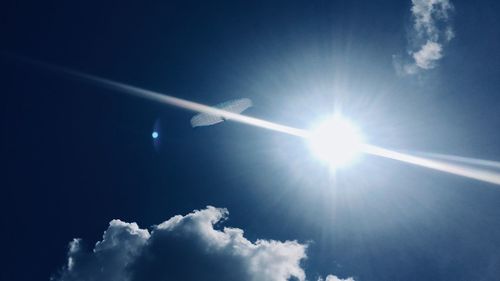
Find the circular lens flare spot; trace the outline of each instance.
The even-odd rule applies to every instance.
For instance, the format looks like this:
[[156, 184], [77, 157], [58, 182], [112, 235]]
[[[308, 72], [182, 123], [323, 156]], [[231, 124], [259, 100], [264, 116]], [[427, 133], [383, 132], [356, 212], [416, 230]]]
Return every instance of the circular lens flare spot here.
[[157, 139], [159, 136], [158, 132], [154, 131], [152, 134], [152, 138], [155, 139]]
[[358, 128], [348, 120], [345, 119], [339, 116], [335, 116], [328, 118], [315, 127], [314, 127], [308, 140], [310, 149], [316, 157], [330, 165], [333, 169], [347, 165], [353, 162], [359, 155], [362, 149], [363, 142], [363, 138]]

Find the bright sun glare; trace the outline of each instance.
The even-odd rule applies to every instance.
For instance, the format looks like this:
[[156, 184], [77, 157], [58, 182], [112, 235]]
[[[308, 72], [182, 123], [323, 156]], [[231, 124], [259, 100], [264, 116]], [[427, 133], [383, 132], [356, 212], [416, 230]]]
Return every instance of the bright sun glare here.
[[348, 120], [338, 116], [333, 116], [328, 118], [312, 129], [308, 142], [309, 142], [309, 147], [316, 157], [329, 164], [330, 168], [334, 169], [340, 167], [345, 166], [353, 162], [359, 155], [361, 151], [363, 143], [363, 138], [358, 128]]

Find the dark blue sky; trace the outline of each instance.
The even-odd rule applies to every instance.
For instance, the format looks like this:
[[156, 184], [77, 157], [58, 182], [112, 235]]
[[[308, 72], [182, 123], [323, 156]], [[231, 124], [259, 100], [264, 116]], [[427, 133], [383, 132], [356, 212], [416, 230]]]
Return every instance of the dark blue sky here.
[[[367, 155], [359, 163], [341, 170], [334, 181], [325, 166], [312, 157], [304, 141], [286, 135], [231, 122], [194, 130], [189, 126], [190, 112], [129, 96], [17, 61], [11, 54], [25, 56], [205, 104], [213, 104], [238, 97], [250, 97], [255, 105], [246, 114], [300, 128], [308, 128], [316, 120], [330, 113], [334, 105], [341, 104], [343, 112], [358, 123], [371, 143], [396, 149], [453, 154], [500, 161], [500, 24], [498, 17], [500, 6], [496, 1], [453, 1], [454, 11], [450, 21], [456, 36], [445, 45], [436, 67], [413, 75], [401, 75], [396, 72], [394, 56], [406, 58], [412, 26], [411, 1], [161, 1], [142, 3], [135, 1], [3, 1], [0, 7], [1, 57], [0, 61], [3, 171], [0, 194], [3, 252], [2, 280], [46, 280], [66, 263], [68, 242], [79, 236], [90, 246], [100, 239], [110, 220], [134, 221], [144, 228], [209, 205], [228, 208], [230, 215], [228, 225], [244, 229], [248, 240], [263, 239], [311, 241], [304, 267], [310, 281], [329, 274], [361, 280], [497, 280], [500, 273], [500, 187]], [[159, 120], [161, 147], [156, 151], [150, 137], [155, 121]]]

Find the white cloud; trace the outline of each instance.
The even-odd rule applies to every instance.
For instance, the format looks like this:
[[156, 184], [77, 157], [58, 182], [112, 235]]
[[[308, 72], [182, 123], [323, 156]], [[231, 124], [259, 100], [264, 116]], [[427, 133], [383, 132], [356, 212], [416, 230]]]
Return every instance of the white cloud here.
[[440, 44], [430, 41], [428, 41], [419, 51], [413, 54], [413, 57], [417, 66], [423, 69], [430, 69], [434, 67], [434, 63], [442, 57], [442, 47]]
[[76, 281], [83, 280], [129, 280], [127, 269], [135, 260], [140, 254], [150, 237], [149, 231], [140, 229], [135, 223], [126, 223], [119, 220], [114, 220], [110, 222], [107, 232], [106, 230], [101, 241], [97, 242], [92, 252], [87, 252], [83, 249], [81, 239], [75, 239], [69, 244], [68, 259], [67, 264], [54, 280]]
[[402, 59], [396, 56], [395, 61], [396, 70], [402, 74], [416, 74], [423, 70], [431, 69], [436, 67], [437, 63], [443, 56], [444, 47], [448, 42], [454, 38], [455, 34], [450, 22], [450, 15], [453, 10], [453, 6], [449, 0], [412, 0], [412, 5], [411, 9], [413, 20], [413, 26], [409, 36], [409, 41], [411, 45], [408, 50], [409, 58]]
[[[307, 245], [294, 241], [259, 240], [252, 242], [245, 238], [243, 230], [236, 228], [224, 227], [221, 231], [213, 227], [227, 218], [228, 210], [209, 206], [205, 209], [193, 212], [184, 216], [178, 215], [154, 227], [151, 232], [145, 229], [140, 229], [136, 223], [128, 223], [118, 220], [111, 221], [108, 228], [104, 233], [102, 240], [96, 243], [92, 251], [85, 250], [80, 239], [74, 239], [70, 244], [67, 264], [51, 279], [58, 281], [115, 281], [170, 280], [238, 281], [285, 281], [290, 279], [302, 281], [307, 280], [300, 262], [307, 258]], [[341, 280], [333, 276], [329, 275], [326, 281]]]
[[449, 14], [453, 8], [449, 0], [412, 0], [412, 6], [411, 10], [414, 18], [414, 29], [421, 34], [425, 34], [425, 36], [429, 36], [431, 40], [438, 40], [440, 31], [437, 25], [438, 21], [448, 21], [449, 17]]
[[326, 278], [326, 279], [319, 278], [318, 281], [355, 281], [352, 277], [346, 278], [348, 279], [343, 279], [339, 278], [336, 276], [332, 275], [328, 275]]

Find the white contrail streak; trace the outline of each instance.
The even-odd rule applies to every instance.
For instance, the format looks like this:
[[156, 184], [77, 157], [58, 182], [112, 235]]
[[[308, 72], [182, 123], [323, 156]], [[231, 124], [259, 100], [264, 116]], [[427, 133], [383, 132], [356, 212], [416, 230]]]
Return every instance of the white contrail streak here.
[[500, 170], [500, 162], [489, 160], [473, 158], [466, 157], [460, 156], [443, 154], [431, 153], [418, 153], [425, 156], [433, 158], [437, 158], [448, 161], [457, 162], [472, 166], [480, 166], [485, 167], [491, 169], [495, 169]]
[[[75, 73], [82, 77], [102, 84], [119, 91], [158, 102], [190, 110], [224, 117], [224, 118], [254, 126], [276, 131], [304, 138], [308, 138], [310, 133], [308, 131], [278, 124], [260, 119], [226, 111], [205, 105], [189, 101], [128, 85], [110, 80], [79, 73]], [[363, 148], [363, 152], [369, 154], [391, 159], [452, 174], [500, 185], [500, 174], [496, 172], [461, 165], [412, 155], [394, 151], [387, 149], [366, 144]], [[494, 161], [490, 161], [490, 165]]]
[[[29, 63], [42, 66], [54, 70], [59, 71], [93, 82], [111, 89], [153, 101], [198, 112], [220, 116], [226, 119], [295, 136], [302, 138], [310, 138], [310, 131], [299, 129], [227, 111], [190, 101], [170, 96], [118, 82], [64, 68], [59, 67], [36, 61], [28, 60]], [[444, 160], [437, 160], [430, 158], [399, 152], [367, 144], [365, 144], [362, 150], [364, 153], [395, 160], [427, 168], [494, 184], [500, 185], [500, 173], [480, 168], [471, 167], [471, 165], [480, 166], [500, 166], [499, 162], [445, 155], [441, 154], [436, 154], [437, 157]], [[467, 166], [446, 161], [447, 158], [456, 162], [461, 162], [467, 164]]]
[[227, 111], [202, 104], [174, 97], [132, 86], [122, 83], [67, 69], [59, 69], [67, 73], [88, 80], [118, 91], [157, 102], [173, 106], [182, 108], [196, 112], [200, 112], [213, 115], [220, 116], [226, 119], [242, 123], [267, 129], [284, 133], [304, 138], [308, 136], [308, 131], [303, 130], [283, 125], [278, 124], [260, 119], [247, 116]]
[[363, 151], [366, 153], [400, 161], [436, 170], [469, 178], [500, 185], [500, 173], [492, 171], [458, 164], [411, 155], [390, 150], [370, 145], [365, 145]]

